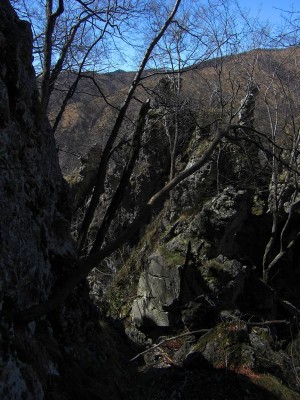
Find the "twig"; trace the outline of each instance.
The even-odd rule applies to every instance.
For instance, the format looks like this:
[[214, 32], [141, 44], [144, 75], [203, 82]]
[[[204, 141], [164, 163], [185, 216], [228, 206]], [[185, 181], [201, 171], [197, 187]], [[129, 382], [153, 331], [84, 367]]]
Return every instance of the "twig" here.
[[163, 344], [170, 341], [181, 338], [183, 337], [201, 333], [205, 333], [209, 331], [211, 329], [199, 329], [201, 330], [197, 330], [183, 333], [179, 335], [164, 339], [157, 344], [152, 346], [151, 347], [136, 355], [136, 356], [129, 360], [131, 362], [135, 360], [141, 356], [159, 347]]
[[290, 322], [286, 320], [270, 320], [272, 321], [256, 322], [252, 322], [240, 321], [242, 322], [246, 325], [251, 326], [264, 326], [268, 325], [283, 324], [290, 324]]

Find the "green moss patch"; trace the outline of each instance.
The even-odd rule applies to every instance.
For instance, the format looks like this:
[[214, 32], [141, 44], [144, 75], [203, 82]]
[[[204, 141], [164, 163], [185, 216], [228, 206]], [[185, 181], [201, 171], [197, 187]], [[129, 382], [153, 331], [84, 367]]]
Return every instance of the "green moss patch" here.
[[226, 323], [222, 323], [212, 329], [206, 334], [202, 336], [194, 347], [192, 351], [202, 353], [209, 362], [216, 368], [227, 368], [234, 369], [241, 365], [245, 365], [249, 368], [252, 367], [253, 361], [253, 355], [251, 349], [247, 332], [244, 324], [237, 321], [238, 322]]
[[157, 250], [162, 256], [167, 263], [167, 265], [171, 267], [171, 266], [182, 265], [185, 263], [185, 257], [180, 254], [181, 253], [171, 251], [169, 250], [164, 246], [159, 246]]

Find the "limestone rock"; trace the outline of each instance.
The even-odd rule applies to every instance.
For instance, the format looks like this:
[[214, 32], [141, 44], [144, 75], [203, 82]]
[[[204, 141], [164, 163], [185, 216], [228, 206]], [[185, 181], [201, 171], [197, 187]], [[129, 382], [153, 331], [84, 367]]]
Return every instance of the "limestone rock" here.
[[148, 270], [143, 273], [140, 278], [138, 288], [137, 299], [133, 302], [132, 309], [132, 318], [134, 323], [138, 326], [150, 326], [156, 325], [162, 327], [167, 327], [173, 325], [175, 322], [173, 313], [171, 311], [172, 307], [179, 301], [181, 281], [181, 277], [182, 265], [173, 266], [167, 265], [162, 256], [158, 252], [150, 257], [150, 264]]
[[71, 188], [73, 196], [73, 209], [76, 210], [83, 205], [92, 189], [94, 184], [100, 160], [102, 152], [102, 149], [100, 145], [96, 143], [88, 152], [85, 156], [80, 158], [81, 164], [80, 168], [72, 172], [73, 173], [65, 177]]

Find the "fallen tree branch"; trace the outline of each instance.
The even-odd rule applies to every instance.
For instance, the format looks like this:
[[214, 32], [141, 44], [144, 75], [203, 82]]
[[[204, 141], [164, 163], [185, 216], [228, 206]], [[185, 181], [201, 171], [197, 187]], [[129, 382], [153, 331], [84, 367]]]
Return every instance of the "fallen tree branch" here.
[[196, 334], [202, 333], [206, 333], [211, 330], [209, 329], [199, 329], [201, 330], [197, 330], [183, 333], [176, 336], [170, 337], [171, 338], [166, 338], [159, 342], [158, 344], [154, 345], [140, 353], [136, 355], [136, 356], [129, 360], [129, 362], [135, 361], [137, 359], [141, 356], [149, 352], [154, 350], [154, 349], [158, 348], [165, 343], [170, 341], [184, 337], [189, 336]]
[[[157, 348], [169, 364], [175, 365], [173, 360], [166, 352], [161, 346], [163, 344], [174, 339], [176, 339], [183, 336], [186, 336], [186, 334], [183, 334], [176, 337], [174, 337], [162, 340], [160, 343], [151, 348], [146, 350], [145, 352], [141, 353], [132, 359], [129, 361], [131, 361], [135, 360], [138, 356], [155, 348]], [[244, 324], [248, 326], [262, 326], [278, 324], [290, 324], [290, 322], [286, 320], [272, 320], [274, 321], [256, 322], [245, 322], [243, 321]], [[207, 331], [208, 333], [209, 329], [204, 329], [201, 331]], [[193, 332], [188, 332], [189, 335]]]
[[250, 322], [240, 321], [242, 322], [248, 326], [263, 326], [279, 324], [290, 324], [290, 322], [286, 320], [270, 320], [272, 321], [255, 322]]
[[[203, 329], [187, 332], [168, 338], [163, 339], [163, 340], [147, 349], [139, 353], [128, 361], [130, 362], [134, 361], [145, 354], [158, 348], [164, 344], [170, 341], [184, 337], [189, 336], [196, 334], [206, 333], [210, 331], [212, 328], [210, 329]], [[248, 326], [263, 326], [279, 324], [290, 324], [290, 322], [286, 320], [274, 320], [259, 322], [247, 322], [249, 321], [236, 320], [236, 322], [240, 322]]]

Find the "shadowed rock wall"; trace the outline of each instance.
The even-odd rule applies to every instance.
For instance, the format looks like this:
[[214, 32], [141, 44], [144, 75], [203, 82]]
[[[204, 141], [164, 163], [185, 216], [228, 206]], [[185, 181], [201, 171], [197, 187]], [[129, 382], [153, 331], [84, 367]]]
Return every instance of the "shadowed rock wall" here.
[[1, 196], [0, 211], [0, 233], [1, 251], [0, 255], [1, 273], [1, 296], [2, 308], [6, 309], [11, 306], [20, 310], [47, 298], [55, 278], [52, 264], [57, 256], [65, 256], [71, 249], [69, 238], [69, 226], [68, 193], [59, 168], [54, 139], [48, 121], [40, 116], [39, 102], [31, 53], [32, 39], [29, 24], [18, 19], [6, 0], [0, 5], [0, 85], [1, 89], [0, 106], [1, 111], [0, 124], [0, 141], [1, 145], [0, 156], [0, 192]]
[[[23, 334], [19, 336], [12, 319], [12, 314], [27, 308], [48, 298], [63, 267], [57, 262], [58, 258], [65, 258], [74, 253], [69, 234], [68, 190], [60, 171], [54, 139], [49, 123], [40, 113], [39, 102], [34, 70], [32, 66], [32, 37], [29, 24], [19, 20], [8, 1], [2, 0], [0, 6], [0, 199], [0, 310], [1, 314], [0, 325], [0, 399], [43, 398], [44, 394], [41, 377], [32, 365], [26, 364], [25, 347], [29, 354], [36, 351], [35, 357], [40, 359], [40, 365], [51, 374], [58, 375], [55, 365], [45, 356], [45, 352], [39, 351], [31, 344], [35, 341], [32, 336], [36, 327], [35, 322], [21, 329]], [[18, 341], [22, 335], [23, 345]]]

